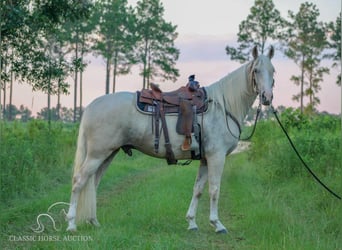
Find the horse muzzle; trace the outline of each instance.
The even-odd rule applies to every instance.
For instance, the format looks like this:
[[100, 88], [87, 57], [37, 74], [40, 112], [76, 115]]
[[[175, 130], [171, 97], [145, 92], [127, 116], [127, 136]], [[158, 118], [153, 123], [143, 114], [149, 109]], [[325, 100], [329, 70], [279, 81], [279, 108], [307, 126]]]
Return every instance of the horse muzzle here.
[[264, 91], [263, 93], [262, 91], [261, 98], [261, 103], [266, 106], [268, 106], [272, 103], [273, 97], [273, 96], [272, 92], [268, 92]]

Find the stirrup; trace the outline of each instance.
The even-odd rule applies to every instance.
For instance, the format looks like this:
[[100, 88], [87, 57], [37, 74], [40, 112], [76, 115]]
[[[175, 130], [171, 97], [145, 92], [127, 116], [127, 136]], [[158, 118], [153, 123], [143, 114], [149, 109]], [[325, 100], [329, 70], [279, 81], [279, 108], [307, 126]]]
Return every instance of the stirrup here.
[[186, 137], [184, 140], [183, 144], [181, 146], [182, 151], [187, 151], [191, 150], [191, 141], [192, 143], [191, 137]]

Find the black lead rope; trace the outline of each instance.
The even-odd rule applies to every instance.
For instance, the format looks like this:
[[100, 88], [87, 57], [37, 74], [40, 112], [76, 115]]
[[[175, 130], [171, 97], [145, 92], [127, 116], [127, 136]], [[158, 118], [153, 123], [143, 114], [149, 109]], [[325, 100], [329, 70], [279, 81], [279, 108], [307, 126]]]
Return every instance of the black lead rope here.
[[322, 186], [331, 194], [336, 197], [336, 198], [341, 200], [341, 197], [338, 195], [323, 183], [308, 166], [304, 160], [303, 160], [293, 143], [289, 136], [284, 127], [280, 121], [279, 116], [278, 118], [277, 111], [273, 108], [275, 107], [271, 106], [272, 111], [281, 128], [285, 134], [288, 140], [296, 154], [307, 170], [321, 186]]

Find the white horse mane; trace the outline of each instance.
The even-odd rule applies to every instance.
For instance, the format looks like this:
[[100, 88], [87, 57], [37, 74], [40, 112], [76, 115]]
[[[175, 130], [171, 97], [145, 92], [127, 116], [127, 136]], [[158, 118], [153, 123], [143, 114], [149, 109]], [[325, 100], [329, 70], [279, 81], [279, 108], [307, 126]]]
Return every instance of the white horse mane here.
[[227, 75], [215, 83], [208, 87], [208, 94], [213, 100], [218, 102], [224, 109], [235, 116], [241, 125], [243, 120], [247, 113], [249, 108], [253, 103], [257, 95], [253, 88], [252, 83], [253, 61], [251, 61], [232, 72]]
[[258, 58], [243, 65], [241, 67], [230, 73], [218, 81], [207, 88], [209, 96], [215, 101], [216, 101], [225, 109], [224, 111], [232, 114], [238, 120], [241, 126], [244, 119], [247, 114], [249, 109], [253, 104], [256, 98], [257, 94], [256, 87], [253, 82], [253, 73], [255, 68], [260, 67], [268, 67], [269, 71], [274, 71], [273, 65], [269, 61], [269, 57], [261, 54]]

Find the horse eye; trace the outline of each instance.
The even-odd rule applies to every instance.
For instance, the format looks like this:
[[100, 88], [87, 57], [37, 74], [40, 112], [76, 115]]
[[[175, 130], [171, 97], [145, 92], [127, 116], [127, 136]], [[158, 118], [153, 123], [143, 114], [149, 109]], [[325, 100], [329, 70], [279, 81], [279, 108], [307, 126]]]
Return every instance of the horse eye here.
[[258, 73], [259, 71], [256, 67], [254, 70], [254, 73]]

